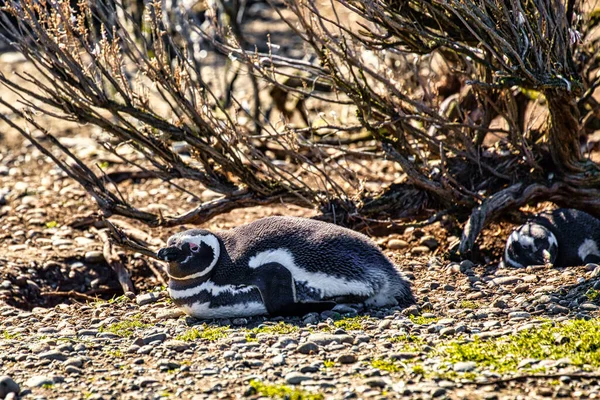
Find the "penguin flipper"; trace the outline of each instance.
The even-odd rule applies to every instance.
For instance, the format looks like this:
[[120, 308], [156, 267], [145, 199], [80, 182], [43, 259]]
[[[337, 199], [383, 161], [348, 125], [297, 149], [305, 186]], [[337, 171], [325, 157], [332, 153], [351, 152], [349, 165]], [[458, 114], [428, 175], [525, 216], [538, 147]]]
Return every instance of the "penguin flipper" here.
[[290, 271], [281, 264], [273, 262], [262, 265], [254, 270], [250, 280], [249, 284], [258, 288], [265, 306], [269, 315], [276, 316], [288, 316], [303, 315], [312, 312], [321, 312], [333, 308], [337, 303], [328, 301], [302, 302], [298, 302], [296, 298], [294, 279]]

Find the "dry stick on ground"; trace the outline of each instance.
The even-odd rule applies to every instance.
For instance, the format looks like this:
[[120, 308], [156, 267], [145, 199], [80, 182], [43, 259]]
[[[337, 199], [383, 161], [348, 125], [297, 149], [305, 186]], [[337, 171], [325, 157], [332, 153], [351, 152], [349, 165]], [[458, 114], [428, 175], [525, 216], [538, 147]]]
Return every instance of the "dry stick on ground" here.
[[483, 381], [481, 382], [477, 381], [465, 382], [461, 382], [462, 385], [470, 385], [485, 386], [494, 385], [519, 381], [530, 379], [556, 379], [560, 378], [564, 376], [575, 379], [600, 379], [600, 374], [586, 373], [558, 373], [556, 374], [536, 374], [515, 376], [506, 378], [501, 378], [493, 380]]
[[64, 297], [73, 298], [78, 300], [82, 300], [90, 302], [94, 302], [100, 299], [97, 297], [93, 297], [83, 293], [78, 292], [74, 290], [68, 291], [56, 291], [42, 292], [41, 295], [43, 296], [47, 296]]
[[[144, 240], [144, 244], [139, 244], [129, 238], [129, 235], [127, 234], [107, 220], [104, 220], [103, 223], [108, 229], [110, 236], [119, 247], [141, 253], [153, 259], [158, 259], [155, 251], [153, 251], [146, 246]], [[147, 265], [161, 284], [167, 287], [167, 283], [162, 274], [150, 261]], [[131, 236], [132, 230], [129, 230]]]
[[102, 241], [104, 243], [103, 248], [104, 257], [107, 262], [115, 272], [117, 274], [117, 278], [124, 292], [124, 293], [131, 292], [136, 293], [128, 271], [114, 248], [114, 241], [110, 235], [109, 229], [104, 229], [97, 231], [97, 235]]

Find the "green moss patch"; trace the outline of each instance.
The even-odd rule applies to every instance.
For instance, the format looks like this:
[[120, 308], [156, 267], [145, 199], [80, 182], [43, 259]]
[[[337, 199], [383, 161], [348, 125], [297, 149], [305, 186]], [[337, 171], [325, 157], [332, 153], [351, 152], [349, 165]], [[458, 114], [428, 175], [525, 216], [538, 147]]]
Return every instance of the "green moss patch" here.
[[229, 326], [210, 326], [203, 324], [200, 329], [196, 328], [193, 328], [175, 337], [175, 339], [185, 341], [193, 341], [199, 339], [210, 341], [215, 341], [228, 335], [230, 328]]
[[139, 314], [127, 320], [125, 320], [105, 326], [99, 328], [99, 332], [109, 332], [121, 337], [129, 337], [133, 335], [136, 330], [140, 329], [144, 329], [148, 328], [152, 326], [151, 324], [144, 323], [141, 321], [141, 317]]
[[363, 330], [364, 328], [363, 324], [371, 319], [367, 316], [356, 316], [354, 317], [349, 317], [338, 320], [333, 323], [336, 328], [343, 329], [347, 331], [358, 330]]
[[385, 371], [392, 372], [390, 373], [397, 372], [404, 372], [406, 367], [399, 362], [394, 360], [380, 359], [376, 359], [371, 362], [371, 366], [380, 370]]
[[568, 357], [573, 365], [582, 366], [600, 367], [600, 320], [592, 319], [587, 321], [583, 320], [577, 320], [556, 324], [552, 322], [545, 322], [533, 328], [513, 334], [487, 341], [477, 338], [470, 342], [451, 342], [441, 350], [441, 354], [450, 362], [471, 361], [500, 373], [511, 372], [518, 370], [518, 366], [521, 361], [528, 358], [540, 360], [548, 359], [557, 360]]
[[296, 400], [324, 400], [324, 395], [317, 393], [313, 393], [301, 390], [294, 389], [285, 385], [278, 385], [268, 384], [254, 380], [250, 382], [251, 387], [261, 396], [275, 399]]
[[281, 321], [274, 325], [265, 325], [248, 330], [249, 333], [258, 334], [274, 334], [281, 335], [290, 334], [298, 331], [299, 329], [297, 326]]
[[438, 317], [433, 318], [429, 318], [427, 317], [410, 315], [409, 317], [412, 322], [418, 325], [428, 325], [434, 323], [438, 321]]

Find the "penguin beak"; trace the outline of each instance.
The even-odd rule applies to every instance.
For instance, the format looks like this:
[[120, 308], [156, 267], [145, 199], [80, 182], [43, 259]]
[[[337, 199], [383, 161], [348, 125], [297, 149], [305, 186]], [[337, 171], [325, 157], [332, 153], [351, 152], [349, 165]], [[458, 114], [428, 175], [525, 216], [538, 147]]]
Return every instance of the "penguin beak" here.
[[185, 257], [184, 253], [180, 248], [173, 246], [159, 249], [157, 256], [160, 259], [168, 262], [172, 262], [184, 259]]

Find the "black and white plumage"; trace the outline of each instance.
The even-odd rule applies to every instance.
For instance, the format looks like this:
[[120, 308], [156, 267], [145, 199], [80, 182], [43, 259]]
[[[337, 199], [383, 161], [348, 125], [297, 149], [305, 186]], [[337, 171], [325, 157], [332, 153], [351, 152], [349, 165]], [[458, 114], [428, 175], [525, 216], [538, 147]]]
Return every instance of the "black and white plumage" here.
[[504, 257], [505, 263], [511, 266], [520, 268], [532, 265], [539, 265], [550, 263], [557, 267], [563, 267], [581, 265], [588, 263], [596, 263], [600, 261], [600, 220], [582, 211], [571, 209], [560, 208], [553, 211], [542, 212], [523, 225], [514, 230], [507, 240]]
[[174, 302], [188, 314], [200, 318], [215, 318], [269, 314], [276, 315], [297, 314], [330, 309], [338, 302], [364, 302], [368, 306], [378, 307], [396, 305], [407, 306], [415, 302], [409, 284], [394, 265], [368, 237], [357, 232], [325, 222], [295, 217], [267, 217], [231, 230], [217, 233], [196, 229], [175, 234], [168, 240], [167, 247], [160, 250], [157, 256], [169, 262], [169, 292]]

